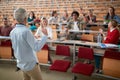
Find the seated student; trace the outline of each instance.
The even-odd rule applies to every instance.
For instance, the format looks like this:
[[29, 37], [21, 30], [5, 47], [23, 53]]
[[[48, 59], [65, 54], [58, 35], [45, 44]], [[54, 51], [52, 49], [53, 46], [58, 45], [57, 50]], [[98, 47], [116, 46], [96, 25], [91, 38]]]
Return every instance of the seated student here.
[[67, 10], [65, 10], [62, 17], [60, 18], [60, 22], [64, 23], [69, 22], [69, 18], [70, 20]]
[[3, 18], [3, 23], [4, 25], [0, 27], [0, 36], [9, 36], [10, 33], [13, 28], [8, 24], [8, 19], [7, 18]]
[[[0, 36], [9, 36], [10, 33], [13, 28], [9, 25], [8, 20], [7, 18], [3, 18], [3, 26], [0, 27]], [[2, 40], [1, 43], [1, 45], [9, 45], [10, 44], [10, 40]]]
[[86, 14], [82, 7], [81, 6], [79, 11], [80, 15], [80, 21], [84, 22], [82, 23], [87, 23], [88, 19], [87, 20]]
[[[50, 25], [52, 25], [50, 24], [55, 25], [56, 29], [59, 29], [60, 28], [58, 23], [59, 21], [58, 15], [57, 11], [53, 11], [52, 14], [52, 15], [48, 20], [48, 24]], [[58, 33], [59, 33], [59, 32], [58, 31]]]
[[42, 28], [45, 28], [47, 31], [48, 35], [48, 39], [52, 39], [52, 28], [48, 26], [48, 20], [47, 19], [43, 17], [41, 22], [41, 26], [39, 27], [38, 28], [36, 34], [35, 32], [35, 37], [38, 38], [42, 37], [43, 36], [45, 35], [42, 33]]
[[[72, 16], [72, 20], [68, 23], [67, 27], [67, 31], [70, 30], [77, 30], [75, 31], [83, 30], [83, 27], [78, 18], [79, 18], [79, 13], [77, 11], [73, 11], [71, 15]], [[69, 33], [68, 35], [68, 39], [73, 40], [81, 39], [78, 37], [79, 33]]]
[[[103, 40], [104, 38], [103, 43], [119, 44], [118, 43], [120, 35], [120, 31], [117, 29], [118, 23], [117, 25], [117, 21], [113, 20], [110, 20], [109, 24], [108, 22], [108, 31], [106, 36], [101, 28], [100, 31], [100, 32], [103, 36]], [[96, 66], [97, 70], [96, 68], [96, 72], [99, 72], [100, 66], [101, 57], [99, 56], [95, 56]]]
[[59, 29], [62, 31], [58, 32], [58, 38], [60, 39], [64, 38], [62, 39], [66, 38], [66, 32], [65, 34], [66, 27], [68, 23], [70, 20], [70, 18], [68, 14], [67, 10], [65, 10], [61, 18], [60, 19], [60, 23], [61, 23], [63, 24], [59, 24]]
[[35, 12], [31, 11], [28, 16], [28, 20], [27, 18], [28, 23], [30, 26], [30, 30], [32, 30], [33, 31], [37, 29], [34, 23], [35, 18], [36, 18], [34, 13]]
[[34, 23], [35, 23], [36, 28], [40, 27], [40, 19], [35, 19]]
[[[48, 26], [48, 21], [44, 16], [41, 20], [41, 24], [39, 25], [37, 21], [37, 24], [35, 21], [35, 25], [38, 27], [37, 32], [36, 30], [35, 37], [38, 39], [42, 39], [40, 38], [44, 36], [44, 32], [43, 34], [42, 29], [46, 29], [48, 34], [48, 36], [47, 34], [48, 39], [52, 39], [52, 35], [53, 37], [52, 32], [52, 28]], [[52, 64], [52, 60], [49, 54], [48, 55], [48, 61], [49, 59], [48, 63]], [[38, 26], [37, 26], [37, 25], [38, 25]]]
[[[34, 24], [37, 30], [38, 27], [40, 27], [40, 19], [36, 19], [34, 20]], [[32, 30], [33, 36], [36, 32], [36, 30]]]
[[57, 11], [53, 11], [52, 14], [52, 15], [48, 20], [49, 25], [50, 24], [53, 23], [57, 23], [58, 21], [58, 16]]
[[104, 24], [108, 24], [111, 19], [112, 19], [116, 20], [120, 25], [120, 17], [115, 14], [115, 10], [114, 7], [109, 7], [108, 12], [105, 17], [104, 20]]
[[87, 19], [89, 24], [95, 23], [96, 21], [96, 16], [94, 15], [92, 10], [89, 10], [88, 13]]
[[79, 10], [80, 16], [85, 16], [86, 15], [85, 11], [81, 6]]
[[87, 22], [87, 27], [85, 28], [89, 29], [89, 27], [94, 26], [98, 26], [93, 24], [94, 23], [98, 21], [96, 21], [96, 17], [93, 13], [93, 10], [89, 10], [88, 13], [87, 17], [86, 15], [87, 20], [86, 18]]
[[[7, 18], [3, 18], [3, 26], [0, 27], [0, 36], [10, 36], [10, 32], [12, 31], [13, 27], [9, 25], [11, 24], [8, 23], [8, 19]], [[7, 46], [11, 47], [12, 45], [10, 40], [8, 39], [4, 39], [6, 40], [1, 40], [0, 43], [1, 43], [0, 46]], [[14, 57], [13, 52], [12, 53], [12, 57]], [[12, 51], [12, 48], [11, 49]]]
[[117, 21], [115, 20], [110, 20], [110, 22], [108, 24], [108, 28], [107, 35], [105, 35], [102, 29], [100, 29], [100, 33], [103, 35], [104, 41], [102, 42], [107, 43], [118, 44], [119, 39], [120, 35], [120, 33], [117, 27], [118, 25]]
[[87, 15], [82, 7], [80, 7], [79, 14], [80, 12], [80, 17], [79, 18], [81, 22], [83, 25], [84, 29], [86, 29], [86, 25], [88, 21], [87, 16], [85, 15]]

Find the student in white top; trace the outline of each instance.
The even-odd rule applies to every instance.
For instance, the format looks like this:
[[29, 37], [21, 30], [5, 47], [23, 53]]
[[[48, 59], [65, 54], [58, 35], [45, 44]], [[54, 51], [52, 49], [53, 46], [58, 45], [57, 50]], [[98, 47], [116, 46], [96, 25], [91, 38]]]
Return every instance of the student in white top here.
[[49, 25], [50, 24], [53, 24], [58, 23], [58, 16], [57, 11], [54, 11], [53, 10], [52, 15], [48, 20]]
[[46, 29], [48, 34], [47, 38], [48, 36], [48, 39], [52, 39], [52, 28], [48, 26], [48, 20], [46, 18], [42, 18], [41, 26], [39, 27], [38, 28], [36, 34], [35, 32], [35, 37], [38, 38], [42, 37], [43, 35], [44, 37], [44, 33], [40, 30], [45, 29]]
[[[79, 15], [78, 11], [73, 11], [71, 15], [72, 16], [72, 20], [68, 23], [67, 28], [67, 30], [75, 30], [76, 31], [83, 30], [83, 27], [79, 19]], [[69, 33], [68, 38], [68, 39], [73, 40], [81, 39], [80, 38], [76, 36], [80, 34], [78, 33]]]

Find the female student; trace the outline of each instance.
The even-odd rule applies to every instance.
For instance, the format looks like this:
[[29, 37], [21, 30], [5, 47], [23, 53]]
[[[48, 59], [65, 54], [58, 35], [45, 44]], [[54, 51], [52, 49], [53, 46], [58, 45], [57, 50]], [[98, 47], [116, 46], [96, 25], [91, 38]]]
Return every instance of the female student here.
[[109, 24], [108, 25], [108, 29], [107, 34], [106, 36], [101, 28], [100, 30], [100, 32], [103, 36], [103, 40], [104, 38], [103, 42], [106, 43], [118, 44], [119, 39], [120, 35], [119, 29], [117, 28], [118, 24], [116, 20], [110, 20]]
[[43, 29], [43, 28], [47, 30], [48, 34], [48, 39], [52, 39], [52, 28], [48, 26], [48, 20], [46, 18], [42, 18], [42, 22], [40, 27], [38, 28], [36, 34], [35, 32], [35, 37], [38, 38], [42, 37], [44, 35], [41, 30]]
[[[101, 28], [100, 31], [101, 35], [102, 33], [103, 39], [103, 43], [117, 44], [118, 44], [119, 39], [120, 35], [119, 29], [117, 28], [118, 24], [116, 20], [110, 20], [110, 22], [108, 24], [108, 29], [107, 34], [106, 36]], [[99, 56], [95, 56], [96, 68], [96, 72], [100, 72], [100, 71], [99, 68], [100, 70], [100, 65], [101, 57]]]

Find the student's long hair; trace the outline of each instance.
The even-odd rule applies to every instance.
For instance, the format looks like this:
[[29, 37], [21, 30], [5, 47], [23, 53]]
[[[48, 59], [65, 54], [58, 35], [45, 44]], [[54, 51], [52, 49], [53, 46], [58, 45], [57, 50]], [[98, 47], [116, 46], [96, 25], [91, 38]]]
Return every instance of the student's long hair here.
[[28, 16], [29, 18], [31, 12], [33, 16], [32, 17], [33, 19], [37, 18], [35, 17], [35, 13], [32, 11], [31, 10]]
[[56, 12], [58, 11], [54, 11], [52, 12], [52, 16], [53, 18], [54, 14], [58, 13]]
[[117, 27], [118, 27], [118, 22], [117, 21], [112, 19], [113, 20], [110, 20], [111, 23], [114, 28]]
[[[112, 20], [115, 15], [115, 11], [114, 7], [108, 7], [111, 8], [113, 11], [111, 18]], [[108, 20], [110, 15], [109, 12], [108, 12], [105, 18], [105, 20]]]

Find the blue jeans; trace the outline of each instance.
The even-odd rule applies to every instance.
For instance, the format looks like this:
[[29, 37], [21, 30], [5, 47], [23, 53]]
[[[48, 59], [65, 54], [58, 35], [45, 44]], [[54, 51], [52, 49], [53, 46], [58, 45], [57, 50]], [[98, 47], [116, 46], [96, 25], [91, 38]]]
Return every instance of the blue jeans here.
[[95, 66], [98, 70], [100, 68], [101, 56], [96, 55], [94, 56], [95, 58]]

